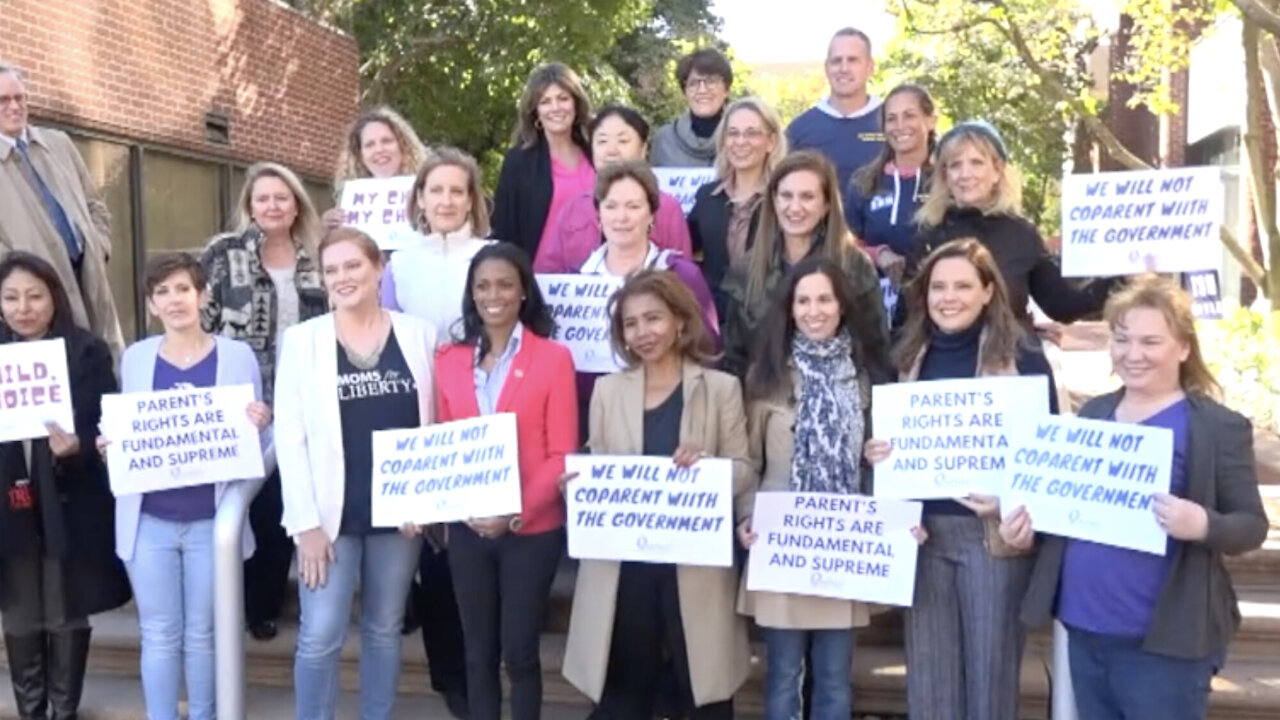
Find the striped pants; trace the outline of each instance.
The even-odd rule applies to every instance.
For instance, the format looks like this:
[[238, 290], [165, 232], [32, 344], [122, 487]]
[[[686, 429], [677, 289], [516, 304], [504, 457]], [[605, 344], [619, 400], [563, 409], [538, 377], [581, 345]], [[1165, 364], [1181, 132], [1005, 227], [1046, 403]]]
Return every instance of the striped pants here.
[[989, 556], [984, 545], [982, 522], [973, 515], [926, 515], [925, 520], [930, 539], [920, 548], [913, 605], [906, 614], [908, 708], [910, 720], [1018, 720], [1020, 670], [1025, 634], [1017, 613], [1028, 584], [1034, 556], [1000, 558]]

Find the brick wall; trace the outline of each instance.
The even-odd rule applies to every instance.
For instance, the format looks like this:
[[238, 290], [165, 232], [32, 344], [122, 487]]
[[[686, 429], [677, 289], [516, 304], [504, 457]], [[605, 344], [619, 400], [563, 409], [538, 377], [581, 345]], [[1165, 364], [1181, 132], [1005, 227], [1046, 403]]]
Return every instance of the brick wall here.
[[[355, 117], [358, 88], [358, 50], [352, 38], [314, 22], [273, 0], [5, 0], [0, 11], [0, 58], [27, 71], [33, 117], [245, 162], [276, 159], [304, 174], [319, 178], [330, 177], [345, 126]], [[230, 146], [211, 143], [206, 139], [205, 114], [222, 113], [230, 119]]]

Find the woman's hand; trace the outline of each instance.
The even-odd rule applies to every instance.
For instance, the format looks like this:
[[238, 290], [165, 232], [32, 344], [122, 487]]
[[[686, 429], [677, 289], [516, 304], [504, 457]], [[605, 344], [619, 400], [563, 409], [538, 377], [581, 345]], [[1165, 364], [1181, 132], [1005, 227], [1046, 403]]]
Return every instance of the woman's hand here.
[[922, 545], [928, 540], [929, 534], [927, 530], [922, 526], [913, 526], [910, 531], [914, 539], [917, 541], [918, 545]]
[[46, 427], [49, 434], [48, 441], [51, 452], [55, 457], [64, 458], [78, 454], [80, 450], [80, 442], [78, 436], [73, 433], [67, 433], [56, 422], [47, 422]]
[[892, 449], [891, 442], [872, 438], [866, 441], [864, 445], [864, 458], [872, 465], [878, 464], [886, 460], [890, 456]]
[[1204, 540], [1207, 536], [1208, 528], [1208, 517], [1204, 507], [1192, 501], [1176, 497], [1167, 493], [1155, 493], [1153, 507], [1157, 522], [1167, 535], [1177, 540], [1196, 542]]
[[750, 517], [742, 521], [737, 525], [736, 532], [739, 541], [744, 548], [750, 549], [758, 539], [758, 535], [751, 528]]
[[484, 538], [493, 539], [500, 537], [510, 529], [511, 516], [495, 516], [484, 518], [473, 518], [468, 520], [467, 525], [477, 534]]
[[256, 401], [250, 403], [247, 407], [247, 414], [252, 423], [260, 430], [264, 430], [270, 424], [272, 415], [270, 407], [262, 402]]
[[905, 268], [905, 258], [886, 247], [881, 247], [876, 254], [876, 265], [891, 281], [892, 285], [896, 287], [900, 285]]
[[673, 456], [673, 461], [678, 468], [689, 468], [703, 458], [706, 457], [706, 453], [699, 447], [695, 445], [682, 445], [678, 447]]
[[327, 581], [328, 566], [335, 561], [334, 547], [322, 528], [317, 527], [300, 533], [297, 537], [297, 551], [300, 577], [308, 589], [313, 590], [324, 587]]
[[324, 212], [321, 218], [324, 225], [327, 229], [332, 229], [343, 225], [345, 218], [345, 213], [340, 207], [334, 207]]
[[1034, 532], [1031, 519], [1024, 506], [1019, 506], [1011, 515], [1003, 520], [999, 527], [999, 533], [1002, 540], [1009, 546], [1019, 550], [1028, 550], [1034, 545]]
[[103, 460], [106, 460], [108, 447], [112, 442], [104, 436], [99, 435], [96, 439], [95, 444], [97, 450]]
[[409, 538], [417, 537], [422, 534], [422, 528], [416, 524], [411, 522], [407, 522], [400, 526], [399, 531], [404, 537]]
[[567, 472], [559, 475], [557, 482], [559, 490], [563, 497], [566, 493], [568, 484], [579, 476], [579, 473], [575, 472]]
[[980, 518], [992, 517], [998, 515], [1000, 507], [999, 502], [999, 498], [995, 496], [972, 493], [963, 498], [955, 498], [957, 502], [969, 509], [973, 512]]

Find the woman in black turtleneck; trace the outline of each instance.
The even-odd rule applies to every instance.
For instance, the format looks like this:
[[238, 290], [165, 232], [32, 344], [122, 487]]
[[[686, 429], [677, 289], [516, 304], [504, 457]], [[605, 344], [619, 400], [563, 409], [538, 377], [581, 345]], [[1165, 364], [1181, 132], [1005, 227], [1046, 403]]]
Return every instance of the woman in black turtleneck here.
[[[973, 495], [963, 499], [925, 501], [923, 522], [929, 537], [918, 557], [914, 603], [907, 613], [908, 708], [912, 717], [929, 718], [941, 708], [963, 720], [1018, 720], [1020, 662], [1025, 636], [1017, 612], [1029, 580], [1033, 557], [1004, 545], [998, 536], [999, 510], [997, 498]], [[1009, 293], [993, 254], [978, 239], [966, 238], [944, 244], [924, 260], [919, 278], [907, 287], [900, 304], [907, 306], [907, 318], [893, 356], [902, 382], [1012, 375], [1048, 375], [1050, 411], [1057, 412], [1052, 373], [1043, 353], [1029, 345], [1027, 332], [1009, 302]], [[886, 440], [868, 440], [864, 453], [871, 464], [882, 462], [892, 453]]]
[[711, 167], [716, 155], [714, 135], [722, 116], [732, 83], [732, 69], [727, 59], [716, 49], [704, 48], [682, 57], [676, 65], [676, 78], [687, 100], [688, 109], [673, 122], [658, 129], [652, 144], [651, 163], [654, 167]]

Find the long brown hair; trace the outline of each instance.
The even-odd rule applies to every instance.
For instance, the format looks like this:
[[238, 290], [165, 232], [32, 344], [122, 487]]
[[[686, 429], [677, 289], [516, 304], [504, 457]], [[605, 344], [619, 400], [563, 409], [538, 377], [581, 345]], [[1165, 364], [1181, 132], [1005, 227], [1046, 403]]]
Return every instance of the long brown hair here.
[[1190, 295], [1172, 280], [1156, 275], [1146, 275], [1133, 280], [1109, 298], [1104, 309], [1104, 319], [1113, 332], [1122, 324], [1128, 312], [1138, 308], [1149, 308], [1160, 312], [1165, 318], [1174, 337], [1189, 347], [1188, 357], [1179, 366], [1179, 381], [1184, 391], [1195, 392], [1215, 398], [1221, 398], [1222, 388], [1206, 364], [1198, 340]]
[[519, 115], [513, 134], [513, 143], [524, 148], [534, 147], [543, 133], [538, 118], [537, 111], [540, 100], [548, 88], [554, 85], [561, 87], [573, 97], [575, 108], [575, 114], [571, 135], [573, 142], [584, 149], [588, 156], [590, 145], [588, 128], [591, 118], [591, 105], [578, 75], [566, 65], [552, 61], [535, 68], [527, 79], [519, 105]]
[[[852, 184], [864, 198], [871, 198], [876, 194], [878, 184], [887, 164], [892, 161], [896, 162], [895, 152], [886, 138], [879, 153], [875, 159], [855, 172]], [[931, 96], [923, 87], [913, 84], [900, 84], [892, 89], [885, 97], [880, 109], [881, 128], [884, 126], [889, 101], [898, 95], [907, 94], [915, 98], [921, 110], [926, 117], [935, 117], [935, 105]], [[936, 129], [930, 131], [926, 140], [928, 153], [923, 167], [919, 168], [920, 183], [926, 183], [931, 176], [933, 168], [931, 161], [937, 141]], [[925, 187], [920, 187], [917, 192], [923, 192]]]
[[893, 363], [900, 373], [910, 373], [920, 353], [929, 342], [932, 323], [929, 316], [928, 297], [933, 270], [941, 260], [952, 258], [964, 259], [974, 267], [984, 288], [991, 288], [992, 295], [979, 320], [985, 325], [985, 336], [978, 362], [980, 368], [1002, 367], [1015, 362], [1020, 347], [1026, 343], [1026, 332], [1010, 305], [1009, 293], [1000, 269], [990, 251], [974, 237], [953, 240], [939, 247], [926, 257], [916, 278], [906, 286], [900, 298], [907, 306], [907, 319], [903, 327], [901, 338], [892, 353]]
[[610, 301], [611, 345], [616, 355], [624, 360], [629, 368], [636, 368], [642, 361], [626, 344], [624, 333], [623, 309], [627, 301], [638, 296], [649, 295], [666, 305], [684, 329], [677, 337], [675, 350], [686, 360], [702, 365], [709, 365], [717, 359], [713, 342], [702, 320], [701, 308], [692, 291], [673, 273], [667, 270], [642, 270], [629, 278]]

